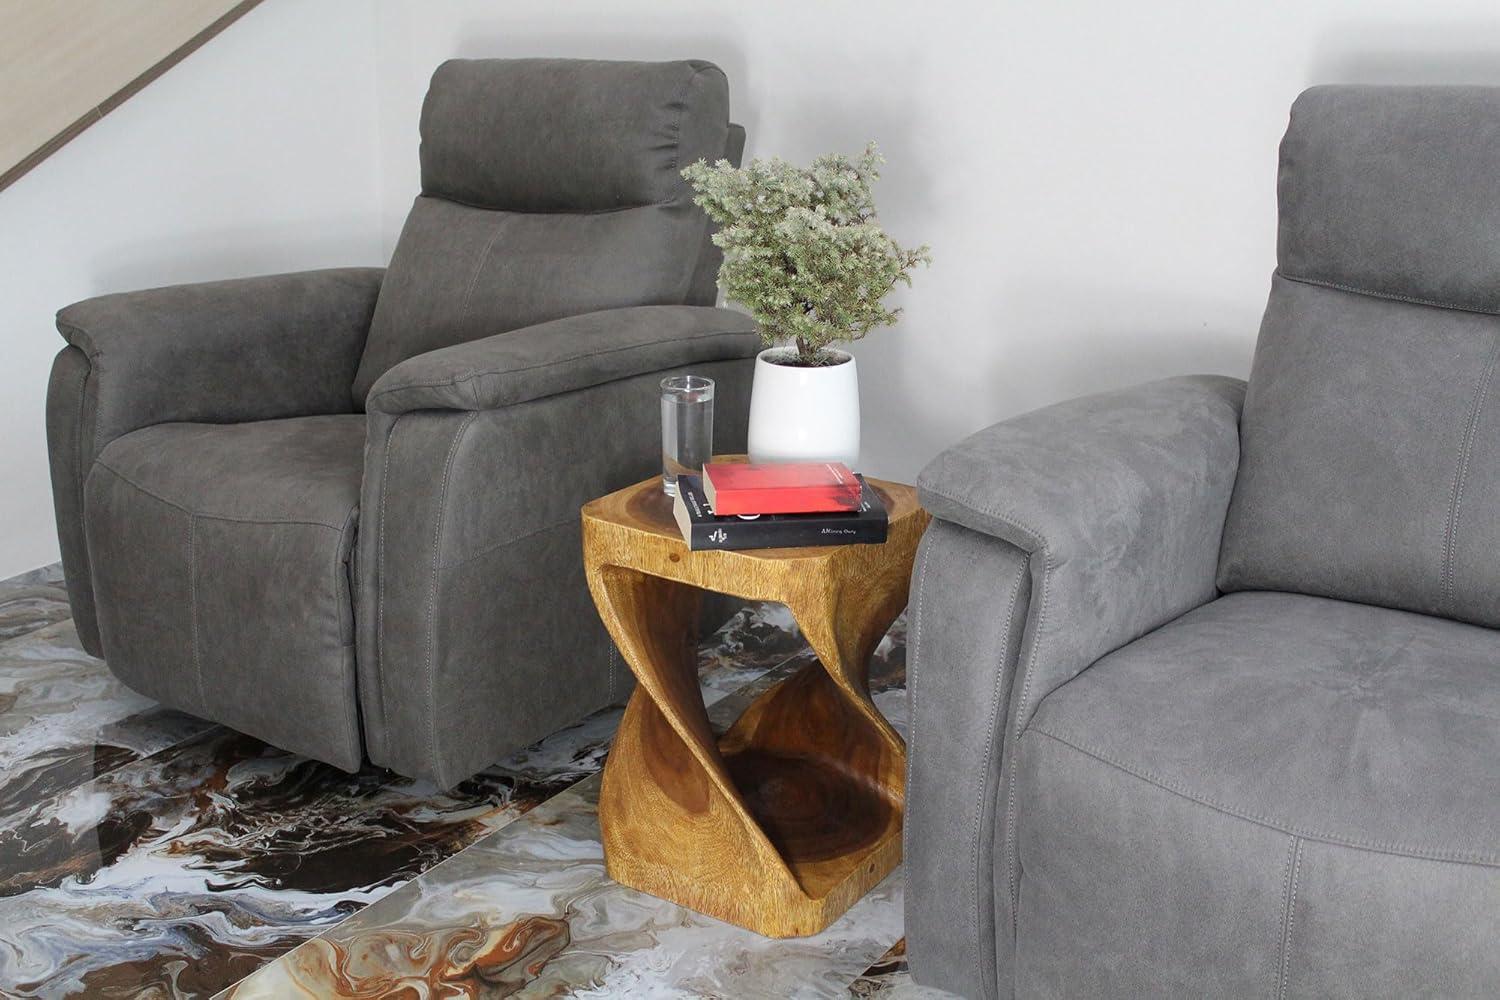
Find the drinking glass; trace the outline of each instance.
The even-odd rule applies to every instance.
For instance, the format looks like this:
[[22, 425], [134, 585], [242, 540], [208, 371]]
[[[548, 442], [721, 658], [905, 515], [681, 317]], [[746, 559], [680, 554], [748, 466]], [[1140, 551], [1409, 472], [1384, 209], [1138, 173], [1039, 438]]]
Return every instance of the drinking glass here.
[[714, 396], [714, 382], [708, 378], [692, 375], [665, 377], [661, 382], [663, 489], [668, 496], [677, 496], [677, 476], [682, 473], [701, 474], [703, 465], [712, 459]]

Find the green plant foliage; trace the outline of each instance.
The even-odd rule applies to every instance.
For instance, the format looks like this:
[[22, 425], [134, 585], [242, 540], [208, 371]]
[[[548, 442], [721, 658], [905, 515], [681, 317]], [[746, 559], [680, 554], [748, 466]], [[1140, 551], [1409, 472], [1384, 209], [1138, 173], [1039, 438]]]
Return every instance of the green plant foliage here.
[[695, 201], [719, 227], [712, 241], [725, 252], [719, 276], [727, 297], [746, 306], [757, 320], [767, 346], [794, 341], [799, 365], [815, 366], [833, 362], [829, 346], [860, 339], [873, 328], [895, 322], [900, 310], [888, 309], [882, 301], [899, 281], [910, 285], [910, 271], [919, 263], [931, 263], [928, 246], [904, 250], [878, 225], [871, 186], [883, 161], [873, 141], [855, 161], [837, 153], [820, 157], [805, 169], [780, 159], [756, 160], [739, 169], [723, 159], [712, 165], [700, 160], [681, 171], [696, 192]]

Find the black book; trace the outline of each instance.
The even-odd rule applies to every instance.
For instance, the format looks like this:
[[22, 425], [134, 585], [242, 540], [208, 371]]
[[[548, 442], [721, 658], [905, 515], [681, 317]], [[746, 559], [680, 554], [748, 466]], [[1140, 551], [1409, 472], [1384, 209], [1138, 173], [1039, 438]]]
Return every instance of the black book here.
[[887, 538], [888, 516], [883, 503], [862, 476], [858, 477], [862, 491], [859, 510], [819, 513], [715, 516], [703, 491], [701, 476], [680, 474], [677, 478], [678, 494], [674, 502], [674, 513], [681, 532], [691, 550], [722, 549], [732, 550], [783, 547], [802, 547], [884, 542]]

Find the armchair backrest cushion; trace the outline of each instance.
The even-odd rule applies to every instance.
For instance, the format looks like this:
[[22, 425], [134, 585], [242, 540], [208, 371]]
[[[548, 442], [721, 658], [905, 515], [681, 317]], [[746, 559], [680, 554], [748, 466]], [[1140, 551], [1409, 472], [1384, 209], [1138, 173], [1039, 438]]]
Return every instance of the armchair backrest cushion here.
[[679, 172], [687, 163], [722, 158], [730, 144], [727, 79], [719, 68], [702, 60], [652, 63], [552, 59], [447, 61], [435, 71], [421, 114], [421, 188], [388, 267], [353, 390], [357, 408], [381, 373], [411, 356], [525, 326], [598, 309], [657, 304], [713, 304], [713, 290], [697, 277], [709, 223]]
[[1423, 612], [1500, 627], [1500, 385], [1495, 385], [1500, 346], [1500, 87], [1315, 87], [1297, 99], [1280, 153], [1278, 264], [1253, 363], [1241, 422], [1241, 462], [1225, 528], [1219, 575], [1221, 590], [1288, 590]]

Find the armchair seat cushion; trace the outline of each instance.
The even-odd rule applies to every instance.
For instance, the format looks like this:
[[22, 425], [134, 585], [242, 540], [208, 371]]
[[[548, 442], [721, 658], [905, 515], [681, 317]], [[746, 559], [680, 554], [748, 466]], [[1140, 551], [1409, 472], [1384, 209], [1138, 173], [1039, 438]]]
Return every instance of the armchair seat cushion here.
[[128, 434], [107, 446], [97, 463], [161, 501], [201, 516], [231, 520], [305, 522], [342, 529], [359, 502], [366, 418], [360, 414], [337, 414], [230, 424], [180, 423], [157, 424]]
[[1500, 933], [1500, 632], [1407, 612], [1284, 593], [1243, 592], [1207, 604], [1103, 658], [1043, 701], [1019, 746], [1021, 892], [1017, 938], [1018, 994], [1089, 991], [1089, 977], [1114, 965], [1116, 994], [1174, 979], [1193, 993], [1236, 995], [1261, 986], [1278, 995], [1479, 995], [1500, 984], [1500, 959], [1489, 945]]
[[362, 415], [327, 415], [234, 424], [167, 423], [132, 431], [105, 446], [85, 483], [85, 516], [95, 587], [100, 596], [100, 624], [112, 669], [135, 689], [278, 745], [353, 769], [362, 761], [356, 705], [349, 561], [355, 534], [362, 473], [366, 422]]

